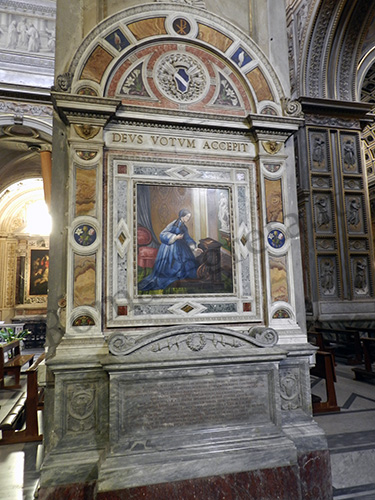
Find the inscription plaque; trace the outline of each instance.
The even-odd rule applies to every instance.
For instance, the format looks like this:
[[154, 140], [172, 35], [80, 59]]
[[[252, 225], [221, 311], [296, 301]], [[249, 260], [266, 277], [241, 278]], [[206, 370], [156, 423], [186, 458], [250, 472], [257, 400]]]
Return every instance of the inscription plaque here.
[[272, 422], [272, 418], [269, 400], [269, 380], [271, 372], [254, 372], [229, 376], [213, 374], [202, 377], [187, 377], [152, 380], [139, 380], [132, 382], [125, 380], [119, 380], [119, 387], [120, 431], [122, 435], [126, 434], [164, 429], [183, 428], [187, 429], [194, 426], [207, 427], [225, 426], [238, 424], [243, 425], [255, 425]]

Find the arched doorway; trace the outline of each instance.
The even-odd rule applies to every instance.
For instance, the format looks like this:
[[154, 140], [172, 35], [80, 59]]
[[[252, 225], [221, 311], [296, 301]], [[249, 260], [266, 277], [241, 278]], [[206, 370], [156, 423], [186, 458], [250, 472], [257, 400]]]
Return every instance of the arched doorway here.
[[[50, 202], [51, 162], [51, 126], [41, 120], [30, 117], [15, 120], [12, 116], [1, 116], [0, 143], [2, 153], [0, 163], [0, 244], [2, 259], [0, 293], [0, 319], [7, 324], [14, 322], [28, 323], [31, 330], [42, 325], [44, 337], [47, 308], [48, 280], [47, 281], [48, 268], [47, 264], [43, 286], [35, 286], [33, 271], [37, 263], [37, 257], [44, 255], [44, 262], [48, 257], [50, 227], [46, 227], [45, 221], [49, 216], [45, 201], [46, 196]], [[42, 339], [39, 345], [44, 344]]]

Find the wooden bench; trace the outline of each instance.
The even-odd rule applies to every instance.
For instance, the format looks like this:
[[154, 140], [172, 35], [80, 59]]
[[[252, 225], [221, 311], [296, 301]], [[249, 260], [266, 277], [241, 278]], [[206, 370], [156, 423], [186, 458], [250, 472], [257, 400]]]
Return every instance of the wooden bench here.
[[[9, 413], [0, 424], [0, 428], [2, 432], [2, 438], [0, 441], [0, 445], [7, 444], [11, 444], [23, 442], [42, 441], [43, 435], [39, 433], [38, 418], [38, 410], [43, 409], [44, 397], [43, 389], [38, 388], [37, 373], [38, 366], [45, 358], [44, 352], [26, 372], [27, 378], [27, 391], [20, 393], [19, 397]], [[25, 424], [24, 428], [21, 427]]]
[[375, 338], [375, 328], [369, 327], [346, 327], [346, 330], [351, 331], [358, 331], [361, 338], [366, 337], [371, 338]]
[[[317, 347], [319, 351], [329, 352], [333, 354], [334, 357], [334, 347], [330, 347], [326, 341], [324, 339], [323, 332], [309, 331], [307, 333], [309, 343]], [[336, 363], [335, 361], [335, 365], [336, 367]]]
[[375, 338], [369, 338], [365, 337], [361, 339], [363, 348], [364, 360], [364, 367], [357, 367], [353, 368], [355, 375], [355, 380], [363, 380], [367, 378], [375, 378], [375, 372], [372, 368], [372, 364], [375, 363]]
[[310, 369], [310, 374], [326, 380], [325, 381], [327, 400], [323, 402], [318, 397], [313, 395], [313, 414], [332, 412], [339, 412], [341, 408], [337, 405], [337, 401], [334, 383], [336, 382], [335, 366], [333, 354], [328, 352], [320, 351], [316, 351], [316, 365]]
[[335, 329], [315, 327], [315, 332], [322, 333], [324, 340], [324, 350], [329, 351], [333, 348], [334, 349], [335, 357], [343, 357], [347, 359], [347, 364], [352, 365], [361, 364], [363, 355], [362, 352], [362, 348], [360, 338], [360, 334], [358, 330]]
[[[20, 375], [22, 366], [29, 363], [29, 367], [33, 362], [34, 354], [21, 355], [20, 350], [20, 343], [18, 339], [5, 344], [0, 345], [0, 389], [11, 389], [20, 388]], [[14, 376], [14, 385], [9, 385], [5, 386], [5, 376], [6, 374]], [[9, 352], [7, 361], [5, 361], [5, 354]], [[10, 360], [9, 358], [10, 353]]]

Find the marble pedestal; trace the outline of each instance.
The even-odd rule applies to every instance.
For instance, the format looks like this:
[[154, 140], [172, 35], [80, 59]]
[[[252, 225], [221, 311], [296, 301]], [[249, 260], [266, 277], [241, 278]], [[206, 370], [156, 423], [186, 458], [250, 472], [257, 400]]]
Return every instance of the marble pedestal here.
[[201, 325], [168, 328], [146, 335], [135, 340], [122, 333], [113, 334], [109, 340], [109, 354], [99, 356], [101, 368], [92, 366], [91, 372], [55, 365], [56, 378], [63, 380], [56, 402], [61, 425], [56, 434], [59, 438], [44, 462], [42, 471], [40, 499], [76, 498], [119, 499], [186, 499], [201, 498], [276, 499], [329, 499], [331, 495], [330, 467], [326, 441], [323, 433], [311, 418], [311, 399], [309, 385], [309, 358], [314, 351], [310, 345], [278, 346], [276, 331], [265, 329], [243, 332]]

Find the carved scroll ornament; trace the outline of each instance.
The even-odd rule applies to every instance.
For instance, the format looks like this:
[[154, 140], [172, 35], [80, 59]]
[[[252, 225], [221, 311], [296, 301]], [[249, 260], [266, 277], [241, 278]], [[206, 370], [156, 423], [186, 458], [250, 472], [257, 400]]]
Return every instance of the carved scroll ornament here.
[[166, 349], [180, 350], [186, 346], [189, 351], [194, 352], [202, 351], [208, 347], [215, 349], [223, 348], [231, 350], [243, 347], [247, 344], [257, 347], [272, 347], [276, 345], [278, 340], [277, 332], [271, 328], [261, 327], [253, 327], [247, 332], [239, 332], [226, 328], [197, 325], [198, 326], [179, 327], [175, 327], [163, 329], [156, 332], [136, 339], [127, 335], [122, 332], [117, 332], [111, 335], [108, 340], [108, 345], [110, 353], [116, 356], [124, 356], [132, 354], [142, 349], [148, 351], [157, 352]]

